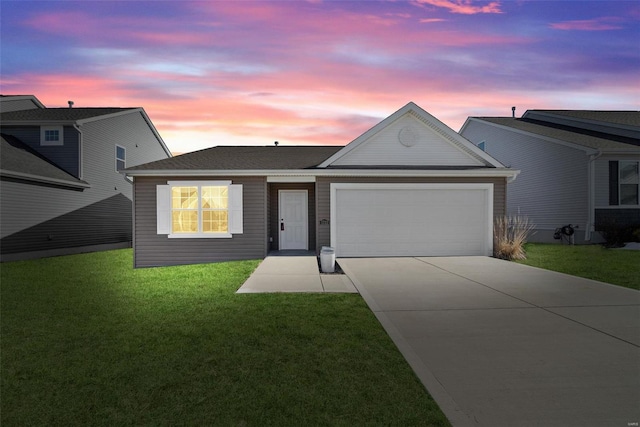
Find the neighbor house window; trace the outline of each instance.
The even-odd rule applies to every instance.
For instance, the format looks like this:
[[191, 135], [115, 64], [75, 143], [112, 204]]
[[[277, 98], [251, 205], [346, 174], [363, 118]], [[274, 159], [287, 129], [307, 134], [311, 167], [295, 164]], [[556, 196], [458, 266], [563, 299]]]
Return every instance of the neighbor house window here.
[[171, 237], [232, 237], [232, 234], [242, 234], [242, 185], [232, 185], [230, 181], [173, 181], [166, 185], [157, 186], [157, 194], [158, 234], [167, 234]]
[[126, 150], [123, 146], [116, 145], [116, 171], [120, 171], [126, 168]]
[[486, 145], [486, 141], [482, 141], [477, 145], [482, 151], [486, 151], [485, 147]]
[[40, 144], [43, 146], [52, 146], [63, 145], [63, 126], [41, 126], [41, 139]]
[[640, 162], [636, 161], [609, 161], [609, 205], [628, 206], [640, 205], [640, 187], [639, 166]]
[[639, 162], [629, 161], [619, 161], [619, 191], [620, 205], [639, 205], [639, 188], [640, 184], [639, 175]]

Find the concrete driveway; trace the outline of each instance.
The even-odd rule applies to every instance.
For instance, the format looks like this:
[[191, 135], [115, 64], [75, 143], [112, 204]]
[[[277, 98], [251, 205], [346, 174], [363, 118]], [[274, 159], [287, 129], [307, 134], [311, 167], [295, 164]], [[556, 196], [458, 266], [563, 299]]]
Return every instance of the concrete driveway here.
[[338, 259], [340, 264], [430, 393], [441, 407], [454, 426], [637, 426], [640, 418], [640, 293], [634, 290], [485, 257]]

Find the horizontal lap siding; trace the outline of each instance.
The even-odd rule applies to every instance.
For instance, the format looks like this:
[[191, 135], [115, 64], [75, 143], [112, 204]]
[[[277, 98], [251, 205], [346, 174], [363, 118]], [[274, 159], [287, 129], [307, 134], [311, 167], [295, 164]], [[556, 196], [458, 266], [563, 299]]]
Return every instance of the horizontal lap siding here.
[[526, 215], [534, 225], [537, 232], [529, 237], [531, 241], [544, 241], [551, 236], [554, 229], [563, 225], [572, 224], [585, 231], [588, 220], [588, 166], [589, 158], [584, 151], [544, 140], [533, 135], [518, 133], [502, 128], [472, 121], [465, 128], [463, 136], [475, 143], [485, 141], [486, 152], [507, 166], [521, 171], [516, 180], [508, 185], [508, 215]]
[[244, 227], [243, 234], [234, 234], [231, 239], [199, 238], [170, 238], [156, 233], [156, 185], [166, 185], [168, 181], [176, 181], [182, 178], [136, 178], [134, 186], [134, 253], [136, 267], [148, 267], [216, 262], [233, 260], [258, 259], [266, 256], [267, 243], [266, 228], [266, 209], [267, 185], [264, 178], [256, 177], [190, 177], [189, 180], [232, 180], [234, 184], [243, 184], [243, 219]]
[[[505, 214], [506, 200], [506, 178], [318, 178], [316, 183], [317, 199], [317, 219], [316, 223], [317, 229], [317, 240], [316, 249], [319, 250], [321, 246], [330, 246], [330, 185], [332, 183], [490, 183], [494, 185], [494, 216], [500, 216]], [[329, 220], [322, 224], [321, 223], [323, 219]]]

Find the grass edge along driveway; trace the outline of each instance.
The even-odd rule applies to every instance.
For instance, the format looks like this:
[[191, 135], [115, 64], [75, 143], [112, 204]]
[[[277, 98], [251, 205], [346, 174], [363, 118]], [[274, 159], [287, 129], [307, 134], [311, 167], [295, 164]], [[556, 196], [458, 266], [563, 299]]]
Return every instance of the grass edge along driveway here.
[[517, 262], [523, 264], [608, 283], [633, 289], [640, 290], [640, 251], [632, 250], [605, 248], [600, 245], [569, 245], [534, 243], [527, 243], [525, 247], [527, 259]]
[[234, 294], [260, 261], [248, 261], [176, 267], [133, 269], [131, 249], [2, 264], [0, 268], [1, 384], [0, 424], [4, 426], [23, 425], [218, 425], [230, 426], [309, 425], [450, 425], [358, 294]]

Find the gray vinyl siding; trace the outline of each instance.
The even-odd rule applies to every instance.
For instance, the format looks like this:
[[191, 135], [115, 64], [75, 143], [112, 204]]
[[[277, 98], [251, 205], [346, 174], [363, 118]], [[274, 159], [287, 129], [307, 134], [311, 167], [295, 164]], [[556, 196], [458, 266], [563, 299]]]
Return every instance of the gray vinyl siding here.
[[553, 241], [553, 229], [569, 224], [577, 227], [577, 234], [583, 236], [587, 226], [589, 209], [588, 202], [588, 164], [589, 158], [584, 151], [543, 140], [532, 135], [527, 135], [471, 120], [464, 129], [463, 136], [476, 144], [485, 141], [485, 151], [508, 167], [521, 171], [516, 180], [508, 185], [507, 193], [507, 215], [525, 215], [534, 224], [536, 232], [529, 237], [530, 241]]
[[[90, 188], [79, 191], [13, 180], [2, 180], [1, 202], [0, 206], [2, 249], [3, 254], [27, 251], [40, 251], [65, 247], [92, 246], [132, 241], [132, 184], [115, 169], [115, 144], [126, 147], [127, 167], [168, 157], [141, 114], [137, 112], [87, 123], [82, 126], [82, 148], [83, 168], [82, 179], [90, 184]], [[15, 136], [26, 142], [26, 138], [31, 138], [32, 144], [36, 135], [38, 147], [40, 135], [39, 127], [32, 127], [30, 133], [25, 130]], [[66, 139], [74, 137], [78, 143], [77, 131], [72, 127], [64, 127], [65, 148], [72, 146]], [[37, 148], [57, 149], [62, 148], [54, 146]], [[78, 151], [76, 142], [76, 159]]]
[[[413, 178], [409, 177], [405, 178], [351, 178], [318, 177], [316, 182], [317, 202], [316, 213], [317, 211], [317, 219], [316, 223], [317, 231], [317, 237], [316, 250], [319, 252], [322, 246], [330, 246], [330, 223], [331, 219], [330, 214], [331, 210], [330, 203], [330, 184], [333, 183], [491, 183], [494, 187], [494, 216], [501, 216], [505, 214], [506, 196], [506, 178]], [[324, 219], [329, 221], [322, 221]]]
[[125, 176], [116, 171], [116, 144], [126, 149], [126, 168], [168, 157], [141, 114], [136, 112], [87, 123], [82, 126], [82, 154], [84, 161], [83, 179], [98, 186], [104, 197], [110, 197], [112, 193], [116, 191], [125, 195], [128, 199], [132, 199], [132, 185]]
[[55, 146], [41, 146], [40, 141], [41, 135], [40, 130], [40, 126], [1, 126], [2, 133], [14, 136], [52, 162], [57, 166], [77, 178], [80, 178], [79, 151], [79, 132], [72, 126], [63, 126], [63, 145]]
[[271, 240], [270, 250], [279, 250], [279, 207], [278, 190], [308, 190], [308, 235], [309, 249], [314, 250], [316, 246], [316, 220], [315, 211], [316, 207], [315, 198], [315, 184], [311, 183], [269, 183], [269, 195], [268, 199], [269, 207], [269, 236]]
[[134, 267], [144, 267], [163, 266], [264, 258], [267, 253], [267, 186], [266, 179], [262, 177], [217, 177], [191, 177], [187, 180], [231, 180], [233, 184], [243, 184], [243, 234], [235, 234], [231, 239], [199, 238], [169, 238], [165, 235], [158, 235], [156, 228], [156, 185], [166, 185], [168, 181], [184, 180], [184, 178], [176, 177], [159, 178], [139, 177], [135, 179], [134, 236]]

